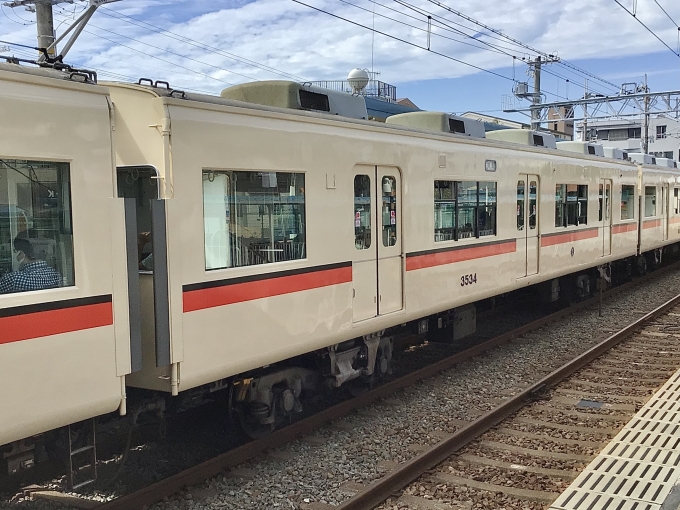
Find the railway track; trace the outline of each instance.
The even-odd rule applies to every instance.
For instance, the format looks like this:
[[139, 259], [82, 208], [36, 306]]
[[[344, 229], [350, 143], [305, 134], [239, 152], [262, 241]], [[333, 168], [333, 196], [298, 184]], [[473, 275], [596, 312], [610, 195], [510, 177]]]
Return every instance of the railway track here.
[[[580, 472], [619, 431], [645, 402], [680, 366], [680, 347], [677, 342], [680, 299], [679, 295], [664, 304], [553, 372], [519, 394], [376, 482], [340, 506], [341, 510], [412, 508], [416, 509], [453, 508], [496, 508], [544, 509], [551, 504]], [[403, 490], [398, 498], [391, 495]]]
[[[411, 387], [416, 382], [430, 377], [522, 336], [538, 330], [555, 321], [566, 317], [580, 310], [597, 306], [598, 297], [531, 323], [393, 381], [387, 383], [357, 398], [341, 403], [276, 432], [266, 439], [252, 442], [135, 492], [118, 498], [100, 506], [100, 510], [136, 509], [153, 504], [176, 493], [185, 487], [199, 484], [210, 477], [223, 474], [255, 458], [282, 446], [297, 438], [308, 435], [325, 424], [382, 399], [387, 399], [400, 390]], [[356, 492], [356, 496], [346, 502], [347, 508], [370, 508], [381, 503], [418, 476], [417, 470], [423, 461], [429, 470], [436, 462], [430, 460], [442, 455], [437, 462], [451, 455], [453, 445], [463, 437], [469, 442], [480, 433], [480, 424], [487, 423], [487, 428], [500, 420], [497, 415], [490, 413], [473, 424], [460, 423], [461, 429], [453, 435], [442, 434], [432, 440], [437, 443], [437, 448], [449, 448], [446, 454], [422, 453], [395, 471], [391, 471], [372, 485], [350, 484], [345, 493]], [[540, 391], [552, 381], [552, 374], [535, 387], [530, 388], [501, 406], [495, 413], [517, 411], [520, 402], [536, 397]], [[607, 299], [632, 289], [640, 281], [615, 288], [607, 295]], [[302, 499], [300, 508], [318, 508], [318, 503], [306, 504]], [[633, 327], [638, 329], [650, 317], [646, 316]], [[660, 277], [664, 272], [656, 272], [653, 277]], [[664, 271], [672, 271], [676, 266], [670, 266]]]

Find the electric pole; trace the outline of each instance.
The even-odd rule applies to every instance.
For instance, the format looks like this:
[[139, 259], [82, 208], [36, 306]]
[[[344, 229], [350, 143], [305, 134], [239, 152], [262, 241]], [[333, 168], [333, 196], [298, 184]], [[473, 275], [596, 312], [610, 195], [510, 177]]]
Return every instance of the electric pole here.
[[[584, 113], [583, 128], [582, 137], [582, 141], [587, 142], [587, 129], [588, 119], [587, 102], [583, 107]], [[584, 99], [588, 99], [589, 96], [588, 91], [588, 79], [585, 79], [584, 92]]]
[[535, 60], [531, 60], [527, 62], [530, 68], [529, 72], [533, 74], [534, 82], [534, 89], [532, 94], [524, 93], [521, 94], [515, 93], [516, 97], [527, 98], [531, 98], [532, 105], [531, 107], [531, 130], [538, 130], [540, 127], [540, 122], [542, 111], [541, 102], [542, 104], [541, 85], [541, 73], [542, 65], [559, 62], [560, 58], [551, 54], [544, 58], [538, 55]]
[[[541, 69], [542, 59], [539, 55], [534, 62], [529, 64], [533, 64], [534, 90], [532, 103], [535, 105], [541, 104]], [[540, 128], [540, 108], [534, 107], [531, 111], [531, 130], [537, 130]]]
[[[98, 7], [105, 4], [116, 2], [121, 0], [89, 0], [89, 6], [71, 26], [63, 32], [63, 34], [57, 39], [54, 29], [53, 6], [63, 3], [73, 3], [73, 0], [14, 0], [3, 3], [3, 5], [10, 8], [25, 7], [26, 10], [36, 13], [38, 48], [45, 49], [47, 53], [51, 58], [57, 56], [57, 43], [64, 39], [74, 28], [75, 32], [62, 51], [61, 56], [65, 56], [76, 40]], [[45, 61], [45, 55], [41, 52], [39, 61]]]
[[[47, 48], [51, 46], [55, 38], [52, 3], [44, 3], [40, 2], [35, 4], [37, 27], [38, 48]], [[54, 56], [56, 53], [56, 47], [53, 46], [50, 56]]]
[[[649, 108], [650, 98], [647, 94], [644, 98], [644, 131], [642, 139], [642, 150], [644, 154], [648, 154], [649, 146]], [[647, 74], [645, 74], [644, 91], [646, 94], [650, 91], [647, 85]]]

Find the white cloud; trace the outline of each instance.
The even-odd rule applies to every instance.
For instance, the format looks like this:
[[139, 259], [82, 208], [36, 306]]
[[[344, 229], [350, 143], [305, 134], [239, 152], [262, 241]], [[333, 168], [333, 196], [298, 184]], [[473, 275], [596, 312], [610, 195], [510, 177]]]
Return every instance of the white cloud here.
[[[398, 83], [428, 79], [457, 77], [477, 72], [477, 70], [377, 34], [374, 39], [369, 31], [287, 0], [221, 1], [193, 0], [122, 0], [97, 13], [67, 59], [80, 65], [133, 78], [141, 76], [169, 80], [175, 87], [216, 92], [230, 84], [252, 79], [282, 79], [281, 75], [261, 69], [229, 56], [226, 52], [308, 80], [343, 78], [352, 67], [371, 67], [371, 51], [373, 46], [374, 66], [385, 82]], [[545, 0], [539, 3], [527, 0], [460, 0], [454, 3], [445, 1], [457, 9], [532, 46], [549, 52], [556, 51], [565, 59], [622, 57], [667, 50], [650, 34], [611, 0]], [[435, 28], [431, 41], [432, 49], [487, 69], [506, 68], [512, 64], [512, 57], [444, 39], [441, 35], [481, 46], [481, 41], [499, 43], [485, 34], [476, 42], [441, 28]], [[391, 0], [376, 0], [375, 28], [422, 46], [426, 45], [427, 33], [379, 16], [385, 15], [424, 29], [426, 24], [425, 18]], [[368, 26], [373, 24], [372, 1], [366, 0], [303, 0], [317, 7]], [[17, 15], [26, 20], [34, 19], [32, 13], [5, 8], [0, 18], [0, 38], [32, 45], [35, 40], [35, 25], [23, 26]], [[673, 48], [677, 43], [677, 30], [652, 0], [640, 0], [638, 16]], [[133, 17], [222, 51], [216, 51], [187, 43], [110, 16], [112, 10]], [[411, 4], [457, 23], [470, 24], [424, 0], [408, 0]], [[665, 0], [662, 4], [673, 18], [680, 21], [680, 2]], [[63, 14], [57, 14], [57, 23], [62, 21], [77, 5], [64, 4]], [[418, 18], [413, 19], [389, 10], [385, 6]], [[523, 50], [516, 48], [509, 52], [521, 57]]]

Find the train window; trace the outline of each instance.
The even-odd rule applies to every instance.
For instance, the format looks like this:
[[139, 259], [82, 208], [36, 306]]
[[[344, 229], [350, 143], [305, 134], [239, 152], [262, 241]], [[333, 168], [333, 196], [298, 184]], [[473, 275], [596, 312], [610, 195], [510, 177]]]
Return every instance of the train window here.
[[485, 182], [465, 181], [461, 182], [441, 181], [435, 181], [435, 202], [434, 206], [435, 220], [435, 241], [456, 240], [477, 237], [496, 235], [497, 231], [497, 199], [497, 182]]
[[223, 172], [204, 170], [203, 175], [204, 226], [206, 270], [234, 267], [239, 267], [306, 258], [305, 197], [305, 176], [301, 173], [238, 171]]
[[371, 245], [371, 183], [369, 175], [356, 175], [354, 181], [354, 211], [355, 233], [355, 245], [358, 250], [368, 249]]
[[556, 193], [555, 198], [556, 206], [555, 227], [565, 226], [563, 227], [587, 224], [588, 185], [564, 184], [558, 184], [556, 187]]
[[565, 214], [566, 200], [566, 185], [556, 184], [555, 203], [555, 227], [559, 227], [566, 226], [564, 214]]
[[477, 222], [477, 236], [479, 237], [496, 235], [496, 182], [478, 182], [478, 199]]
[[525, 222], [525, 180], [519, 180], [517, 184], [517, 210], [516, 214], [517, 218], [517, 230], [521, 232], [524, 228]]
[[635, 214], [634, 212], [635, 204], [635, 187], [632, 185], [622, 185], [621, 200], [621, 220], [633, 219]]
[[674, 214], [676, 215], [680, 213], [680, 211], [679, 188], [674, 188], [674, 198], [673, 202], [674, 206]]
[[392, 176], [383, 176], [382, 181], [382, 230], [383, 246], [394, 246], [397, 242], [397, 198], [396, 179]]
[[603, 217], [604, 201], [604, 188], [603, 184], [599, 184], [598, 200], [599, 202], [599, 210], [598, 221], [602, 221]]
[[529, 190], [529, 227], [531, 230], [536, 229], [537, 225], [537, 181], [530, 181]]
[[0, 159], [0, 294], [41, 290], [74, 285], [73, 243], [70, 198], [70, 168], [68, 163]]
[[645, 186], [645, 217], [649, 217], [656, 216], [656, 186]]
[[457, 182], [457, 235], [457, 239], [462, 239], [475, 237], [475, 231], [477, 203], [477, 182]]
[[454, 239], [455, 223], [455, 208], [456, 204], [455, 193], [455, 183], [450, 181], [435, 181], [434, 186], [434, 213], [435, 235], [435, 241], [445, 241]]

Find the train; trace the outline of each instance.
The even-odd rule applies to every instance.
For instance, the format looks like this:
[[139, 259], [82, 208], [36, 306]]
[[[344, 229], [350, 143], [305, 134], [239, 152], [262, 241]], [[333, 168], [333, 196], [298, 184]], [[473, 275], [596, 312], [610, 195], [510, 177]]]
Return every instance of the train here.
[[609, 278], [613, 269], [643, 272], [677, 250], [680, 239], [680, 172], [670, 165], [636, 162], [614, 150], [605, 157], [600, 146], [582, 142], [556, 142], [553, 135], [525, 130], [484, 131], [483, 124], [444, 113], [414, 112], [390, 117], [385, 124], [368, 119], [363, 97], [281, 80], [238, 85], [213, 96], [173, 89], [167, 82], [97, 83], [96, 74], [68, 68], [33, 67], [10, 62], [0, 64], [0, 411], [0, 452], [11, 474], [27, 469], [62, 440], [72, 468], [80, 455], [93, 465], [96, 452], [93, 420], [180, 405], [195, 399], [219, 398], [247, 434], [258, 438], [303, 409], [304, 396], [325, 389], [369, 384], [390, 371], [395, 336], [407, 331], [456, 338], [474, 321], [474, 303], [533, 285], [548, 301], [592, 295], [596, 278]]

